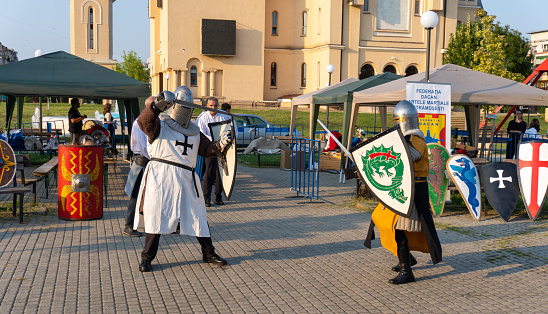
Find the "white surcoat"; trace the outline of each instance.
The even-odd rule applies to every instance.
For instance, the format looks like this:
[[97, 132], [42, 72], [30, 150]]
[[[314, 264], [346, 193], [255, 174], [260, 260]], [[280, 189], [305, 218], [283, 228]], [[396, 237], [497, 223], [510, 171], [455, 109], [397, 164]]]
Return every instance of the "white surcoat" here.
[[189, 129], [198, 131], [187, 135], [181, 134], [162, 118], [159, 136], [147, 148], [151, 161], [147, 164], [137, 200], [137, 209], [143, 202], [143, 217], [136, 209], [134, 228], [136, 230], [140, 219], [144, 219], [145, 232], [155, 234], [168, 234], [174, 232], [180, 220], [180, 234], [203, 237], [210, 237], [209, 228], [207, 222], [205, 203], [201, 186], [198, 176], [192, 171], [178, 166], [153, 160], [157, 158], [173, 163], [193, 168], [195, 167], [200, 143], [200, 133], [196, 125], [192, 124]]

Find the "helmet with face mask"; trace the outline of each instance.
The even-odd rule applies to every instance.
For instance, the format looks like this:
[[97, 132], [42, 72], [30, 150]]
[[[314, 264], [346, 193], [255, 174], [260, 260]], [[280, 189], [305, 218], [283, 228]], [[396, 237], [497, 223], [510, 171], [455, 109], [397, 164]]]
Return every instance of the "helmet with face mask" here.
[[[169, 115], [171, 118], [184, 128], [187, 128], [191, 120], [194, 108], [188, 107], [174, 102]], [[184, 86], [179, 86], [174, 90], [175, 99], [185, 101], [193, 104], [193, 98], [192, 93], [188, 87]]]
[[401, 100], [395, 107], [393, 111], [393, 118], [394, 126], [399, 125], [404, 136], [413, 134], [424, 138], [423, 132], [420, 130], [419, 125], [418, 113], [415, 106], [410, 102], [406, 100]]

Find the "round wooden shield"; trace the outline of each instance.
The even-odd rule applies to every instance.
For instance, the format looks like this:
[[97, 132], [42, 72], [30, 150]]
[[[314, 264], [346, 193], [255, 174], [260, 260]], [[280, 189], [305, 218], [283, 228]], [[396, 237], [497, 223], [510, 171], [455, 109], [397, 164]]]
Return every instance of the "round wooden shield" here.
[[10, 184], [15, 175], [16, 171], [16, 161], [14, 152], [11, 147], [6, 141], [0, 140], [0, 167], [1, 171], [0, 176], [0, 188], [4, 187]]

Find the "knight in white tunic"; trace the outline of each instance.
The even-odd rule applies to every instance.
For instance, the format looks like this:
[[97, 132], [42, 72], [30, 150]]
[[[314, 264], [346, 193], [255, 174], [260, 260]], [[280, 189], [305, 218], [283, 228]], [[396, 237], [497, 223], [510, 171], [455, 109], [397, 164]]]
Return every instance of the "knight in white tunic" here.
[[213, 246], [208, 225], [204, 198], [199, 179], [194, 170], [198, 154], [204, 157], [215, 156], [217, 150], [221, 151], [231, 140], [229, 134], [224, 134], [219, 142], [211, 142], [190, 119], [192, 115], [192, 109], [178, 104], [174, 105], [169, 116], [160, 113], [174, 101], [170, 97], [192, 102], [192, 94], [187, 87], [182, 86], [175, 90], [175, 95], [167, 91], [161, 94], [164, 99], [146, 107], [138, 118], [139, 127], [148, 137], [148, 144], [147, 149], [150, 160], [145, 169], [137, 200], [139, 210], [135, 214], [134, 229], [139, 225], [139, 221], [143, 219], [145, 230], [145, 246], [142, 252], [142, 261], [139, 268], [143, 273], [152, 270], [151, 262], [156, 256], [159, 243], [160, 235], [173, 233], [180, 223], [180, 234], [196, 236], [202, 248], [203, 261], [222, 266], [228, 263], [217, 254]]

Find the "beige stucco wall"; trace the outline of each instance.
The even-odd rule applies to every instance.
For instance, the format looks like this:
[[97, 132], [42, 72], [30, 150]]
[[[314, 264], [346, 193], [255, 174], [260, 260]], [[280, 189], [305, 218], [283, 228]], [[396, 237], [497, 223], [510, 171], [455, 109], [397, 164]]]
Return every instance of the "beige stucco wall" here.
[[[110, 68], [116, 63], [112, 58], [113, 47], [112, 42], [112, 3], [116, 0], [70, 0], [70, 7], [71, 53], [77, 56], [104, 66]], [[89, 45], [90, 40], [89, 13], [89, 8], [93, 8], [93, 31], [94, 43], [93, 48]]]
[[[198, 69], [198, 86], [189, 86], [196, 97], [223, 96], [228, 100], [274, 100], [285, 95], [303, 94], [324, 87], [330, 78], [326, 68], [329, 63], [336, 67], [331, 77], [332, 84], [351, 77], [357, 78], [363, 65], [371, 64], [379, 75], [387, 64], [395, 66], [399, 75], [405, 75], [406, 68], [413, 65], [422, 73], [426, 68], [426, 32], [420, 23], [420, 14], [414, 14], [414, 1], [409, 0], [408, 13], [400, 15], [408, 22], [398, 30], [379, 29], [377, 23], [377, 5], [380, 0], [370, 0], [368, 13], [363, 10], [363, 0], [345, 1], [323, 0], [274, 0], [252, 1], [207, 0], [190, 6], [176, 0], [163, 0], [163, 8], [157, 8], [157, 0], [149, 0], [149, 14], [151, 18], [151, 70], [153, 93], [159, 92], [160, 84], [172, 90], [179, 85], [190, 85], [190, 69], [194, 64]], [[477, 9], [477, 1], [449, 0], [421, 0], [420, 13], [431, 9], [436, 11], [441, 20], [432, 32], [430, 69], [442, 65], [443, 51], [456, 27], [457, 19]], [[235, 57], [215, 57], [200, 55], [200, 24], [202, 18], [237, 20], [237, 49]], [[275, 61], [277, 68], [276, 86], [270, 85], [271, 65]], [[277, 34], [272, 34], [272, 14], [275, 10], [278, 15]], [[302, 35], [302, 12], [307, 12], [307, 35]], [[301, 87], [301, 65], [306, 64], [306, 86]], [[169, 87], [165, 75], [170, 74]]]
[[[262, 99], [264, 65], [264, 1], [241, 0], [237, 1], [223, 0], [213, 0], [201, 1], [199, 5], [189, 5], [186, 1], [164, 0], [162, 8], [156, 8], [157, 0], [149, 0], [149, 14], [151, 18], [151, 72], [153, 84], [153, 94], [159, 92], [160, 73], [162, 73], [164, 89], [174, 90], [176, 84], [185, 85], [190, 87], [195, 97], [222, 96], [228, 100], [237, 99]], [[236, 56], [206, 56], [201, 54], [201, 18], [213, 19], [236, 20]], [[197, 67], [198, 73], [198, 86], [190, 86], [190, 70], [193, 65]], [[167, 85], [166, 74], [170, 75], [169, 86]]]

